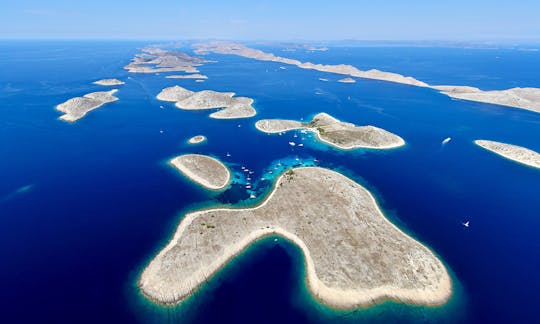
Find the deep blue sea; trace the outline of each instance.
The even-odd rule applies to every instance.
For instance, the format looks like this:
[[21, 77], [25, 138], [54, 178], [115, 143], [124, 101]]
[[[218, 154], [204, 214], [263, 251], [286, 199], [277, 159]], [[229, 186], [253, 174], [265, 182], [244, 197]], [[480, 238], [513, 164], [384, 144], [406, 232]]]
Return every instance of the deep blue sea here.
[[[451, 99], [432, 90], [365, 79], [351, 85], [334, 82], [342, 76], [290, 67], [282, 71], [279, 64], [223, 55], [209, 55], [216, 62], [199, 67], [210, 78], [203, 83], [165, 78], [165, 74], [130, 74], [122, 69], [145, 42], [2, 41], [0, 50], [0, 323], [82, 323], [86, 322], [197, 323], [359, 323], [540, 323], [538, 291], [540, 287], [540, 171], [508, 160], [474, 146], [473, 139], [489, 139], [521, 145], [540, 152], [540, 113]], [[209, 192], [190, 182], [166, 165], [169, 158], [185, 153], [210, 154], [223, 160], [236, 174], [245, 165], [259, 178], [280, 162], [287, 166], [315, 164], [343, 172], [373, 192], [386, 215], [399, 227], [429, 247], [446, 263], [454, 282], [454, 296], [447, 305], [431, 308], [388, 302], [356, 311], [336, 311], [315, 302], [304, 285], [305, 272], [300, 250], [284, 240], [263, 239], [233, 261], [190, 299], [176, 307], [158, 307], [141, 296], [135, 283], [146, 263], [167, 243], [180, 219], [191, 209], [216, 205], [252, 206], [268, 192], [271, 181], [259, 181], [252, 192], [246, 192], [240, 175], [230, 189], [221, 193]], [[414, 47], [335, 47], [326, 52], [281, 52], [279, 48], [262, 48], [280, 55], [317, 63], [352, 64], [362, 69], [372, 68], [409, 75], [433, 84], [471, 85], [485, 89], [501, 89], [518, 86], [540, 87], [540, 52], [533, 51]], [[288, 146], [294, 133], [274, 137], [258, 132], [253, 125], [260, 118], [307, 119], [319, 112], [327, 112], [340, 119], [360, 125], [374, 125], [396, 133], [408, 141], [404, 148], [386, 151], [360, 150], [344, 152], [329, 148], [307, 137], [304, 148]], [[208, 119], [209, 111], [184, 111], [154, 98], [162, 88], [178, 84], [192, 90], [232, 91], [255, 99], [256, 118], [237, 120]], [[72, 97], [107, 89], [90, 83], [111, 76], [126, 81], [117, 94], [120, 100], [93, 111], [74, 124], [61, 121], [54, 106]], [[189, 146], [185, 140], [200, 133], [209, 138], [205, 145]], [[446, 146], [440, 144], [447, 137], [453, 138]], [[469, 229], [461, 225], [470, 220]]]

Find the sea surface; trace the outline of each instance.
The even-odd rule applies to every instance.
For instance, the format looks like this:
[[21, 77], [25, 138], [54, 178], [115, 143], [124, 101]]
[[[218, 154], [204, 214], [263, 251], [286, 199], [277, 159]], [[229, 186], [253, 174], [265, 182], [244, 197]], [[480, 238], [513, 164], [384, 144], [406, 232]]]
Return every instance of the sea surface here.
[[[472, 144], [474, 139], [488, 139], [521, 145], [540, 152], [540, 113], [473, 102], [453, 100], [432, 90], [379, 81], [359, 79], [354, 85], [335, 82], [342, 76], [266, 62], [225, 55], [208, 55], [216, 63], [207, 63], [199, 69], [210, 78], [203, 83], [165, 78], [165, 74], [131, 74], [122, 69], [146, 42], [49, 41], [1, 41], [0, 56], [0, 323], [121, 323], [130, 322], [153, 323], [358, 323], [539, 323], [538, 294], [540, 287], [540, 170], [511, 162]], [[220, 205], [251, 206], [263, 199], [279, 171], [296, 165], [317, 165], [340, 171], [370, 189], [390, 221], [433, 250], [450, 269], [455, 291], [448, 304], [438, 307], [420, 307], [391, 302], [353, 311], [336, 311], [316, 302], [305, 288], [305, 270], [300, 250], [283, 239], [265, 238], [245, 251], [185, 302], [175, 307], [159, 307], [141, 296], [136, 283], [143, 268], [169, 240], [186, 211]], [[281, 52], [281, 48], [259, 47], [280, 55], [317, 63], [354, 65], [362, 69], [377, 69], [409, 75], [432, 84], [471, 85], [487, 90], [515, 87], [540, 87], [540, 52], [505, 49], [474, 49], [415, 47], [335, 47], [326, 52]], [[260, 118], [310, 119], [317, 112], [326, 112], [344, 121], [381, 127], [403, 137], [408, 145], [392, 151], [358, 150], [347, 152], [332, 149], [305, 135], [305, 147], [289, 147], [294, 131], [281, 136], [258, 133], [253, 124]], [[178, 84], [192, 90], [232, 91], [255, 99], [256, 118], [236, 120], [208, 119], [208, 111], [184, 111], [154, 98], [162, 88]], [[206, 192], [167, 166], [167, 160], [183, 153], [209, 154], [222, 160], [235, 172], [235, 182], [225, 193]], [[55, 105], [75, 96], [106, 89], [90, 82], [113, 77], [126, 81], [117, 94], [120, 100], [93, 111], [74, 124], [59, 121]], [[246, 191], [240, 166], [247, 166], [259, 180], [251, 192]], [[209, 139], [204, 145], [189, 146], [186, 139], [201, 133]], [[449, 136], [453, 139], [446, 146], [440, 143]], [[470, 221], [469, 229], [461, 224]]]

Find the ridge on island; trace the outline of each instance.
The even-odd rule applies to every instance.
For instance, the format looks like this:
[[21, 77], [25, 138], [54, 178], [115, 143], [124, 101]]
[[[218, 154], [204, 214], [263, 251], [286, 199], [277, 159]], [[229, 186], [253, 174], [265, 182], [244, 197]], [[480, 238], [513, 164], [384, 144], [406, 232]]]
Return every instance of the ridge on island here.
[[210, 61], [194, 57], [182, 52], [169, 50], [164, 50], [158, 47], [152, 46], [144, 47], [141, 54], [136, 54], [130, 63], [123, 68], [132, 73], [148, 73], [171, 72], [177, 72], [196, 73], [200, 72], [195, 68]]
[[196, 154], [186, 154], [173, 158], [169, 163], [193, 181], [208, 189], [215, 190], [220, 190], [226, 187], [230, 181], [230, 172], [224, 164], [215, 158], [208, 156]]
[[189, 145], [190, 144], [198, 144], [203, 142], [206, 141], [206, 137], [202, 135], [197, 135], [192, 137], [188, 140]]
[[315, 167], [304, 167], [291, 170], [280, 176], [268, 198], [258, 206], [244, 209], [224, 208], [203, 210], [190, 213], [183, 217], [171, 241], [154, 257], [141, 274], [138, 283], [143, 294], [154, 301], [163, 304], [172, 304], [180, 302], [190, 295], [232, 259], [260, 238], [272, 235], [279, 235], [296, 244], [303, 252], [306, 269], [306, 283], [313, 296], [320, 301], [333, 307], [348, 309], [366, 306], [388, 299], [419, 305], [441, 305], [449, 299], [452, 293], [451, 280], [444, 265], [430, 250], [400, 230], [384, 216], [370, 192], [342, 174], [326, 169]]
[[202, 55], [212, 52], [219, 54], [230, 54], [258, 60], [277, 62], [296, 66], [305, 69], [310, 69], [319, 71], [346, 75], [363, 78], [380, 80], [405, 84], [423, 87], [430, 87], [427, 84], [411, 77], [407, 77], [396, 73], [386, 72], [373, 69], [368, 71], [362, 71], [351, 65], [340, 64], [338, 65], [332, 65], [314, 64], [310, 62], [302, 62], [298, 60], [281, 57], [255, 49], [247, 47], [240, 43], [223, 41], [212, 41], [212, 42], [193, 44], [196, 49], [195, 53]]
[[117, 88], [109, 91], [103, 92], [95, 92], [86, 94], [82, 97], [78, 97], [72, 98], [56, 106], [57, 110], [65, 114], [59, 117], [59, 118], [65, 121], [74, 122], [82, 118], [90, 111], [98, 108], [108, 103], [118, 100], [118, 98], [112, 95], [117, 92]]
[[105, 86], [114, 86], [123, 85], [126, 83], [122, 81], [117, 79], [111, 78], [109, 79], [103, 79], [93, 82], [93, 84]]
[[236, 55], [257, 60], [277, 62], [297, 66], [301, 68], [339, 74], [368, 79], [378, 80], [434, 89], [445, 95], [455, 98], [529, 110], [535, 112], [540, 113], [540, 88], [514, 88], [505, 90], [491, 91], [484, 91], [477, 88], [462, 86], [444, 86], [430, 85], [414, 78], [405, 76], [395, 73], [382, 71], [374, 69], [366, 71], [362, 71], [351, 65], [340, 64], [338, 65], [332, 65], [314, 64], [310, 62], [302, 62], [298, 60], [281, 57], [276, 55], [259, 50], [247, 47], [239, 43], [222, 41], [213, 41], [211, 42], [194, 44], [195, 52], [199, 54], [214, 53]]
[[158, 100], [174, 102], [176, 107], [186, 110], [202, 110], [222, 108], [222, 109], [209, 115], [211, 118], [220, 119], [227, 119], [248, 118], [256, 115], [256, 111], [253, 107], [253, 99], [245, 97], [234, 97], [235, 92], [218, 92], [210, 90], [205, 90], [194, 92], [179, 86], [174, 86], [163, 89], [156, 97]]
[[266, 133], [279, 133], [299, 129], [304, 129], [316, 133], [319, 140], [330, 145], [346, 150], [358, 148], [385, 149], [395, 148], [405, 145], [405, 141], [399, 136], [380, 128], [372, 126], [357, 126], [351, 123], [342, 122], [326, 113], [319, 113], [313, 117], [312, 121], [308, 123], [303, 123], [291, 120], [268, 119], [256, 121], [255, 127], [259, 130]]
[[487, 150], [506, 158], [522, 164], [537, 168], [540, 168], [540, 155], [539, 153], [524, 147], [519, 146], [500, 142], [485, 140], [475, 140], [474, 143], [479, 146]]

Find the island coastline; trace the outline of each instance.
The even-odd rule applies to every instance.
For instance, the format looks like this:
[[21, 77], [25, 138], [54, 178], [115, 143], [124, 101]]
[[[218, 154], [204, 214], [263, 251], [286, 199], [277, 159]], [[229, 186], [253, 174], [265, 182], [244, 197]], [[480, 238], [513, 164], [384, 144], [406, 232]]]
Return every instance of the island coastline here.
[[475, 140], [473, 143], [482, 148], [498, 155], [509, 160], [535, 168], [540, 169], [540, 154], [537, 152], [527, 148], [520, 146], [500, 142], [485, 140]]
[[298, 246], [302, 251], [306, 272], [306, 284], [311, 295], [320, 302], [336, 309], [350, 309], [367, 307], [385, 300], [392, 300], [412, 304], [430, 306], [438, 306], [447, 302], [452, 294], [452, 283], [446, 268], [431, 250], [407, 235], [384, 216], [373, 195], [367, 190], [350, 179], [336, 172], [325, 169], [311, 167], [295, 168], [294, 172], [304, 173], [308, 170], [307, 175], [314, 176], [309, 173], [320, 171], [323, 178], [330, 177], [345, 178], [350, 185], [365, 191], [383, 222], [387, 226], [414, 243], [418, 253], [422, 254], [437, 265], [437, 282], [428, 288], [416, 289], [401, 289], [385, 285], [363, 289], [337, 289], [324, 284], [317, 274], [316, 265], [309, 249], [304, 241], [297, 235], [278, 225], [257, 229], [244, 236], [232, 246], [227, 247], [211, 264], [190, 276], [187, 286], [178, 285], [183, 292], [177, 291], [168, 298], [162, 293], [147, 290], [149, 286], [155, 284], [157, 267], [156, 262], [174, 248], [183, 235], [198, 218], [210, 213], [217, 215], [221, 212], [228, 213], [238, 213], [247, 212], [251, 215], [269, 204], [284, 184], [294, 181], [287, 178], [287, 173], [281, 175], [274, 184], [272, 190], [266, 199], [255, 207], [241, 208], [221, 208], [196, 211], [187, 214], [180, 223], [174, 235], [165, 248], [160, 251], [146, 267], [143, 271], [138, 281], [139, 286], [143, 295], [154, 302], [163, 305], [174, 305], [184, 300], [200, 288], [208, 279], [212, 277], [224, 267], [234, 258], [246, 250], [252, 243], [260, 240], [265, 237], [275, 235], [281, 236]]
[[222, 162], [215, 158], [209, 156], [197, 154], [186, 154], [174, 158], [169, 161], [170, 164], [191, 180], [207, 189], [214, 190], [222, 190], [228, 186], [231, 180], [231, 174], [229, 170]]

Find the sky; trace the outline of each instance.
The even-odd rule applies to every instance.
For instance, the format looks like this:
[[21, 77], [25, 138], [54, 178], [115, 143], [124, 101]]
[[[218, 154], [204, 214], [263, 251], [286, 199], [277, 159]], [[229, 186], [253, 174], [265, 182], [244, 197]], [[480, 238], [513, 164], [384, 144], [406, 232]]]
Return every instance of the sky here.
[[173, 39], [206, 39], [210, 38], [248, 40], [441, 40], [468, 41], [472, 40], [493, 41], [540, 41], [540, 0], [456, 0], [448, 1], [426, 0], [273, 0], [269, 1], [227, 0], [218, 1], [200, 0], [154, 0], [150, 1], [100, 0], [19, 0], [15, 1], [5, 0], [0, 7], [0, 39], [125, 39], [158, 40]]

